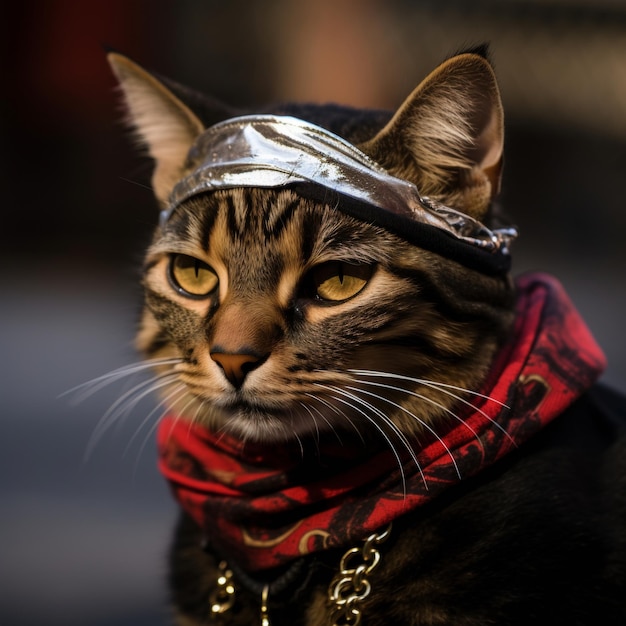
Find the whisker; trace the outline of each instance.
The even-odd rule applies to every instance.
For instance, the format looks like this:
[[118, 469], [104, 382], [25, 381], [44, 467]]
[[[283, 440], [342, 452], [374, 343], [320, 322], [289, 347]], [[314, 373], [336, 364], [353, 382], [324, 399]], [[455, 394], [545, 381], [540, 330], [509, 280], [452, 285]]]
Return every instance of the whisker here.
[[[353, 428], [363, 443], [365, 443], [365, 441], [362, 434], [355, 423], [350, 418], [345, 412], [341, 411], [336, 407], [335, 407], [324, 399], [316, 396], [310, 393], [306, 393], [307, 396], [323, 404], [349, 423]], [[335, 434], [341, 445], [343, 445], [341, 438], [327, 418], [318, 410], [319, 413], [322, 417], [329, 425]], [[319, 387], [321, 383], [317, 383]]]
[[[511, 409], [508, 405], [490, 396], [457, 386], [439, 382], [405, 376], [396, 374], [366, 370], [349, 370], [350, 372], [373, 377], [379, 377], [403, 380], [420, 384], [437, 390], [449, 396], [470, 407], [479, 413], [506, 436], [515, 447], [517, 447], [517, 443], [501, 424], [488, 415], [486, 412], [458, 394], [453, 393], [450, 389], [470, 394], [484, 399], [499, 405], [504, 408]], [[456, 419], [460, 420], [461, 418], [433, 400], [418, 394], [416, 396], [428, 401], [452, 414]], [[391, 387], [411, 395], [416, 395], [416, 393], [403, 388]], [[361, 379], [357, 379], [359, 383], [368, 384], [375, 384], [366, 382]], [[470, 427], [465, 424], [471, 432], [475, 433]]]
[[120, 176], [120, 180], [129, 184], [137, 186], [148, 191], [153, 192], [153, 188], [150, 186], [135, 180]]
[[[425, 487], [428, 491], [429, 488], [425, 479], [420, 463], [410, 442], [406, 436], [393, 422], [393, 421], [374, 405], [368, 402], [354, 394], [349, 393], [344, 391], [347, 395], [373, 411], [375, 415], [379, 416], [398, 438], [407, 450], [408, 451], [420, 474]], [[339, 387], [335, 389], [339, 391]]]
[[302, 441], [299, 435], [295, 432], [293, 432], [293, 435], [297, 441], [300, 449], [301, 454], [301, 458], [304, 459], [305, 455], [304, 446]]
[[[156, 419], [146, 434], [138, 451], [136, 460], [135, 461], [135, 471], [137, 470], [139, 461], [148, 443], [153, 440], [153, 436], [157, 429], [162, 418], [171, 410], [173, 410], [176, 404], [185, 397], [188, 390], [187, 386], [182, 383], [180, 383], [175, 391], [169, 394], [164, 400], [160, 402], [156, 409], [162, 409], [158, 419]], [[176, 394], [180, 394], [180, 397], [173, 402], [170, 406], [166, 406], [166, 402], [170, 402], [171, 397]], [[184, 405], [183, 409], [180, 412], [176, 411], [177, 415], [182, 415], [187, 406], [191, 403], [192, 399]], [[147, 421], [144, 419], [141, 426]], [[181, 419], [179, 416], [177, 419]]]
[[116, 421], [121, 417], [128, 414], [142, 399], [170, 383], [170, 381], [178, 376], [178, 372], [166, 372], [151, 378], [138, 384], [120, 396], [109, 408], [102, 417], [102, 421]]
[[[395, 447], [389, 437], [382, 428], [372, 417], [368, 415], [359, 407], [348, 401], [336, 396], [332, 396], [333, 399], [337, 401], [345, 404], [352, 409], [358, 412], [379, 431], [387, 443], [395, 458], [401, 474], [403, 489], [403, 494], [405, 498], [407, 493], [406, 488], [406, 480], [404, 471], [400, 457]], [[348, 397], [352, 398], [352, 394], [344, 394]], [[337, 389], [337, 392], [343, 394], [341, 390]], [[358, 402], [358, 398], [353, 398], [354, 400]], [[366, 407], [368, 403], [360, 403], [365, 405]]]
[[75, 393], [87, 387], [89, 388], [74, 399], [74, 403], [80, 403], [103, 388], [125, 377], [163, 365], [170, 365], [182, 362], [182, 358], [168, 358], [166, 359], [154, 359], [131, 363], [116, 369], [73, 387], [60, 394], [59, 398]]
[[129, 413], [142, 399], [157, 390], [171, 383], [174, 378], [178, 375], [176, 372], [167, 372], [143, 382], [141, 382], [125, 393], [113, 403], [100, 419], [93, 432], [87, 444], [85, 455], [85, 461], [90, 457], [97, 443], [106, 431], [124, 415]]
[[[381, 434], [386, 441], [395, 457], [401, 474], [404, 496], [406, 499], [406, 479], [402, 462], [398, 453], [390, 438], [382, 427], [369, 415], [358, 406], [353, 403], [356, 402], [361, 405], [377, 414], [405, 446], [412, 458], [424, 479], [419, 462], [416, 457], [415, 454], [406, 438], [388, 418], [374, 406], [362, 399], [338, 387], [324, 385], [317, 383], [318, 386], [332, 392], [349, 398], [353, 402], [349, 402], [335, 395], [333, 399], [345, 404], [365, 417]], [[426, 488], [428, 487], [424, 481]]]
[[[484, 446], [479, 436], [473, 428], [469, 426], [466, 422], [449, 408], [438, 402], [422, 394], [396, 386], [357, 379], [358, 384], [370, 385], [391, 390], [399, 391], [427, 402], [441, 409], [453, 417], [463, 425], [468, 430], [472, 433], [484, 452]], [[421, 420], [420, 423], [424, 424]]]
[[[161, 415], [161, 418], [170, 411], [173, 413], [174, 417], [170, 425], [170, 429], [167, 436], [169, 437], [178, 423], [184, 419], [189, 425], [189, 430], [196, 421], [199, 412], [204, 402], [201, 398], [193, 395], [187, 403], [183, 406], [181, 410], [175, 409], [175, 405], [165, 409]], [[200, 404], [191, 420], [183, 417], [183, 413], [186, 409], [193, 401], [199, 401]], [[185, 396], [181, 396], [181, 399]]]
[[[169, 410], [167, 406], [173, 397], [177, 395], [183, 396], [187, 390], [187, 386], [182, 383], [178, 383], [173, 390], [160, 400], [158, 403], [139, 424], [134, 433], [127, 443], [124, 450], [123, 455], [127, 454], [132, 444], [137, 437], [139, 433], [158, 411], [165, 410], [160, 414], [162, 415]], [[158, 425], [159, 418], [155, 421]], [[141, 449], [146, 444], [142, 444]]]
[[[192, 424], [199, 424], [200, 420], [199, 416], [201, 411], [205, 407], [206, 400], [200, 396], [195, 396], [194, 394], [194, 399], [199, 403], [194, 413], [193, 417], [189, 418]], [[188, 405], [184, 405], [183, 410], [185, 410]]]
[[456, 461], [452, 453], [447, 445], [444, 441], [429, 424], [404, 407], [383, 396], [360, 389], [348, 386], [347, 389], [351, 389], [353, 391], [371, 396], [388, 403], [406, 413], [414, 419], [435, 436], [437, 440], [441, 443], [449, 456], [454, 466], [460, 480], [462, 477]]
[[[312, 411], [312, 406], [310, 409], [304, 402], [300, 401], [299, 404], [310, 416], [313, 422], [315, 428], [316, 440], [319, 445], [320, 439], [320, 432], [319, 425]], [[329, 424], [329, 423], [326, 419], [326, 423]]]
[[[181, 409], [176, 411], [177, 415], [177, 420], [182, 420], [184, 419], [187, 423], [187, 435], [189, 436], [192, 428], [199, 422], [198, 417], [200, 411], [204, 404], [204, 400], [196, 395], [192, 394], [188, 402], [183, 405]], [[199, 406], [195, 410], [193, 418], [190, 419], [186, 414], [187, 408], [195, 402], [199, 402]]]
[[[361, 375], [365, 375], [375, 377], [393, 378], [407, 381], [434, 387], [441, 387], [458, 391], [478, 397], [497, 404], [507, 409], [511, 409], [508, 405], [490, 396], [468, 389], [450, 384], [392, 373], [373, 370], [366, 370], [350, 369], [349, 372]], [[455, 398], [461, 399], [460, 396], [454, 395]], [[474, 408], [478, 410], [475, 405], [469, 404]]]

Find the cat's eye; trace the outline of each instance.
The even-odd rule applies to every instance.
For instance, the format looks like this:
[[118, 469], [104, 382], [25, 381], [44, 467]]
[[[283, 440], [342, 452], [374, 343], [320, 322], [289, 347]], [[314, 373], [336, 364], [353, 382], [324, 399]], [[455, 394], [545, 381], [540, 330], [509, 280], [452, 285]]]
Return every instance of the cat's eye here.
[[172, 257], [170, 264], [170, 280], [178, 291], [183, 295], [190, 297], [200, 298], [205, 297], [215, 290], [218, 284], [218, 278], [215, 272], [209, 265], [202, 261], [193, 257], [181, 254], [177, 254]]
[[373, 266], [366, 264], [355, 264], [337, 261], [324, 263], [312, 269], [311, 275], [316, 295], [320, 299], [332, 302], [344, 301], [356, 295], [365, 287], [373, 272]]

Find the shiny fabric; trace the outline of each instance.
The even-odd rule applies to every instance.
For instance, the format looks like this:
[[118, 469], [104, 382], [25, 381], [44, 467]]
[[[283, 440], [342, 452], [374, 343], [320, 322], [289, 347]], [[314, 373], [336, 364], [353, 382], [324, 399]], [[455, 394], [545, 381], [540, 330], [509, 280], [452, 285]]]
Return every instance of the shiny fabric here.
[[[256, 115], [234, 118], [210, 127], [198, 138], [189, 155], [189, 161], [195, 165], [193, 171], [176, 185], [170, 196], [170, 206], [161, 214], [161, 224], [165, 225], [174, 209], [187, 199], [203, 192], [240, 187], [281, 188], [295, 185], [306, 196], [306, 185], [329, 190], [329, 197], [348, 198], [357, 205], [371, 207], [391, 218], [395, 217], [435, 228], [465, 244], [493, 254], [508, 255], [510, 242], [516, 237], [516, 230], [511, 228], [491, 230], [476, 220], [456, 210], [421, 196], [414, 184], [392, 176], [360, 150], [340, 137], [314, 124], [289, 116]], [[340, 199], [336, 207], [342, 211], [343, 205]], [[369, 212], [363, 218], [369, 219]]]

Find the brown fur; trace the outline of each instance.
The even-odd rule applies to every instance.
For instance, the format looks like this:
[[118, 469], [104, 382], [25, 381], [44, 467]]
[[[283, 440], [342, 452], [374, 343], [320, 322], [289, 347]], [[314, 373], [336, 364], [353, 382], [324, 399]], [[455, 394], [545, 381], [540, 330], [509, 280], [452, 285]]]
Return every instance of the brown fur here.
[[[172, 234], [158, 235], [146, 258], [150, 268], [145, 277], [148, 308], [139, 342], [140, 348], [152, 356], [177, 356], [184, 360], [178, 367], [181, 380], [190, 386], [189, 393], [179, 395], [173, 410], [180, 411], [194, 394], [205, 404], [189, 417], [217, 428], [237, 429], [242, 436], [255, 437], [255, 421], [260, 429], [256, 437], [290, 437], [291, 427], [301, 434], [314, 427], [307, 411], [298, 406], [308, 393], [320, 393], [315, 383], [350, 381], [349, 369], [379, 369], [473, 389], [479, 385], [510, 322], [511, 293], [506, 279], [483, 276], [420, 250], [394, 236], [337, 213], [329, 207], [316, 207], [288, 192], [221, 192], [210, 210], [201, 199], [191, 204], [180, 241]], [[321, 306], [302, 298], [298, 291], [309, 270], [329, 258], [376, 262], [376, 271], [359, 297], [332, 306]], [[284, 417], [231, 415], [220, 398], [227, 393], [227, 382], [209, 354], [215, 345], [235, 355], [244, 349], [270, 358], [254, 373], [243, 392], [255, 406], [291, 411], [290, 424], [284, 424]], [[174, 292], [166, 275], [170, 253], [187, 253], [208, 263], [220, 277], [220, 291], [214, 298], [191, 300]], [[411, 412], [430, 422], [446, 413], [457, 402], [450, 395], [416, 384], [413, 390], [432, 400], [396, 396], [407, 411], [391, 411], [390, 417], [405, 433], [421, 430]], [[295, 202], [299, 207], [273, 238], [266, 239], [262, 231], [268, 221], [266, 213], [247, 215], [265, 205], [278, 214]], [[209, 241], [202, 241], [194, 211], [211, 210], [216, 217]], [[227, 218], [227, 197], [232, 198], [248, 230], [234, 234]], [[147, 327], [169, 340], [157, 353], [150, 349], [154, 336]], [[301, 300], [299, 325], [294, 325], [288, 307]], [[350, 233], [351, 241], [337, 240], [336, 232]], [[303, 248], [311, 247], [311, 257], [303, 261]], [[178, 228], [175, 215], [171, 227], [172, 233]], [[304, 351], [307, 358], [296, 357]]]

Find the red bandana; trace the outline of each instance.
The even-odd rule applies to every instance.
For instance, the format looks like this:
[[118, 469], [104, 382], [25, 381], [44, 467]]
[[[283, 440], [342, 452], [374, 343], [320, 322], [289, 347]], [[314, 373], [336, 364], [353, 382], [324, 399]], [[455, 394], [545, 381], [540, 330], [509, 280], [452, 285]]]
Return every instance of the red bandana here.
[[244, 444], [170, 416], [163, 419], [159, 428], [160, 469], [171, 484], [177, 499], [224, 555], [251, 571], [282, 565], [303, 554], [354, 544], [399, 516], [427, 502], [461, 479], [471, 477], [535, 434], [592, 385], [606, 365], [602, 353], [558, 282], [542, 274], [519, 278], [516, 322], [512, 338], [497, 357], [489, 382], [481, 392], [498, 402], [481, 398], [445, 434], [415, 451], [420, 468], [410, 458], [403, 460], [404, 484], [396, 457], [389, 449], [367, 450], [362, 444], [340, 445], [337, 439], [295, 446]]

